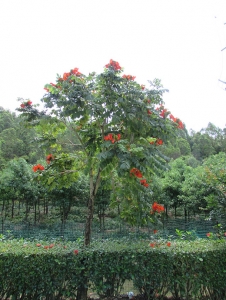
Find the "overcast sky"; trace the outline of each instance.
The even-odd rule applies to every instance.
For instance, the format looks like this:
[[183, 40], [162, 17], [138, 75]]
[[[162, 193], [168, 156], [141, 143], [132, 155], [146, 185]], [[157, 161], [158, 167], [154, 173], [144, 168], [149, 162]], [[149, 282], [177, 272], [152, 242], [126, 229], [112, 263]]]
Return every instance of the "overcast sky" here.
[[221, 128], [226, 127], [226, 84], [221, 83], [219, 79], [226, 82], [226, 49], [221, 51], [226, 45], [226, 4], [226, 0], [92, 0], [0, 0], [0, 106], [13, 111], [18, 106], [17, 97], [28, 98], [34, 103], [38, 103], [45, 92], [43, 88], [46, 83], [55, 82], [56, 74], [62, 74], [77, 66], [84, 75], [92, 71], [101, 72], [104, 66], [111, 59], [118, 61], [124, 69], [125, 73], [133, 75], [140, 84], [147, 84], [147, 80], [161, 79], [163, 84], [170, 91], [164, 97], [165, 105], [175, 116], [180, 118], [186, 125], [188, 130], [192, 129], [198, 131], [210, 122]]

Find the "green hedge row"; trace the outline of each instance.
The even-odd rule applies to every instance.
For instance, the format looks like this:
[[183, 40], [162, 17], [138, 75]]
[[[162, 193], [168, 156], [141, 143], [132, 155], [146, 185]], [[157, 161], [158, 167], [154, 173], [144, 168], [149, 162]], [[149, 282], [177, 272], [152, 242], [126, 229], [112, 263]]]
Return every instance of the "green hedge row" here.
[[0, 241], [0, 298], [23, 299], [81, 299], [81, 291], [89, 288], [103, 297], [110, 297], [118, 294], [126, 280], [131, 280], [135, 288], [148, 299], [159, 299], [169, 293], [173, 295], [175, 299], [190, 299], [210, 299], [219, 300], [226, 299], [226, 243], [223, 239], [218, 241], [198, 240], [190, 242], [174, 241], [170, 243], [162, 240], [152, 243], [141, 241], [135, 243], [112, 241], [93, 243], [89, 248], [83, 248], [75, 243], [63, 244], [59, 242], [50, 245], [46, 242], [29, 242], [14, 240]]

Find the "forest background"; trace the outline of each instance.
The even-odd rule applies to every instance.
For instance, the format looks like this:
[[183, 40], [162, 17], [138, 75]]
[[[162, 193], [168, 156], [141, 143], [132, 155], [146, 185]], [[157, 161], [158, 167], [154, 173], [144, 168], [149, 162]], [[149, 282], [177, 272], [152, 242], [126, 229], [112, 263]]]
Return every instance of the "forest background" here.
[[[108, 182], [103, 180], [99, 189], [95, 206], [94, 225], [96, 224], [103, 229], [107, 219], [112, 221], [117, 219], [133, 226], [144, 226], [149, 225], [156, 228], [156, 224], [152, 224], [150, 216], [151, 205], [154, 201], [163, 204], [165, 208], [165, 216], [181, 216], [190, 217], [202, 214], [209, 218], [221, 220], [225, 213], [226, 192], [225, 188], [226, 178], [226, 128], [220, 129], [210, 122], [207, 127], [197, 132], [192, 130], [188, 132], [185, 127], [180, 132], [179, 136], [173, 138], [166, 144], [160, 145], [162, 154], [169, 158], [169, 167], [160, 171], [151, 178], [152, 191], [145, 206], [140, 206], [128, 197], [119, 203], [115, 201], [110, 202], [111, 190]], [[53, 224], [60, 221], [62, 225], [69, 221], [81, 223], [85, 221], [89, 184], [86, 174], [80, 172], [78, 180], [65, 187], [55, 187], [49, 191], [44, 185], [34, 180], [35, 174], [32, 170], [33, 165], [38, 163], [46, 165], [45, 157], [50, 151], [47, 145], [44, 149], [38, 133], [33, 128], [26, 128], [23, 117], [1, 107], [0, 112], [0, 214], [2, 226], [8, 222], [13, 223], [23, 222], [36, 225], [41, 224]], [[61, 145], [61, 150], [66, 154], [72, 151], [76, 144], [76, 137], [68, 129], [66, 133], [58, 134], [56, 138], [56, 144]]]

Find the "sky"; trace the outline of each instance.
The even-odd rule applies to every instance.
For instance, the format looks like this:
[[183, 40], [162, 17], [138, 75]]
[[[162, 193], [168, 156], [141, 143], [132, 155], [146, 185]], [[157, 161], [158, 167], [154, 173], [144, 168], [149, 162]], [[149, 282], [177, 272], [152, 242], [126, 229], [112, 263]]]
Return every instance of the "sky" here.
[[101, 72], [106, 64], [112, 59], [119, 62], [124, 69], [125, 74], [134, 75], [139, 83], [148, 86], [147, 81], [156, 78], [161, 79], [163, 86], [170, 91], [164, 95], [165, 106], [176, 117], [180, 118], [185, 124], [188, 130], [198, 131], [207, 126], [209, 122], [222, 129], [226, 127], [226, 85], [220, 81], [226, 82], [226, 49], [222, 51], [226, 46], [226, 0], [91, 0], [0, 0], [0, 107], [14, 111], [19, 106], [18, 97], [29, 99], [36, 105], [45, 93], [43, 88], [46, 83], [55, 82], [56, 74], [62, 74], [78, 66], [80, 72], [87, 75], [91, 72]]

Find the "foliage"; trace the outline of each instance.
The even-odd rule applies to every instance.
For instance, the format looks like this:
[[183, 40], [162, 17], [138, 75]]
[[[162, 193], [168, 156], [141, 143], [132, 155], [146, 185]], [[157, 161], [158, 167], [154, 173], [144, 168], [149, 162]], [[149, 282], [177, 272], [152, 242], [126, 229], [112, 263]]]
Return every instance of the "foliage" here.
[[210, 193], [206, 199], [207, 200], [209, 209], [211, 209], [212, 213], [212, 215], [219, 216], [223, 215], [222, 216], [224, 217], [226, 213], [225, 209], [226, 199], [226, 153], [221, 152], [219, 154], [208, 157], [204, 162], [203, 166], [206, 178], [206, 183], [211, 189], [212, 193]]
[[0, 107], [0, 168], [4, 167], [9, 160], [16, 158], [23, 158], [32, 163], [33, 163], [43, 155], [43, 153], [40, 148], [35, 145], [34, 142], [35, 134], [34, 130], [27, 130], [23, 123], [23, 119], [17, 116], [13, 113]]
[[[139, 221], [144, 219], [143, 215], [147, 214], [151, 204], [148, 200], [147, 194], [152, 192], [150, 182], [152, 175], [166, 168], [166, 158], [159, 149], [171, 136], [175, 136], [178, 129], [183, 129], [184, 125], [179, 119], [174, 117], [163, 105], [162, 95], [166, 91], [162, 86], [160, 80], [149, 81], [149, 88], [137, 83], [134, 76], [122, 74], [122, 69], [118, 62], [111, 60], [101, 74], [91, 73], [87, 76], [81, 73], [75, 68], [63, 74], [63, 77], [57, 76], [56, 84], [52, 83], [45, 86], [47, 93], [42, 100], [45, 110], [40, 111], [28, 100], [22, 100], [19, 110], [30, 126], [35, 126], [41, 136], [41, 142], [46, 142], [46, 147], [50, 149], [54, 158], [43, 172], [38, 171], [38, 180], [42, 180], [51, 188], [68, 186], [78, 178], [79, 170], [88, 175], [90, 187], [85, 235], [86, 235], [85, 243], [88, 245], [90, 241], [91, 227], [94, 209], [94, 201], [102, 179], [111, 179], [112, 190], [114, 190], [113, 201], [121, 204], [120, 211], [123, 218], [132, 223], [136, 221], [133, 216], [137, 211], [140, 216]], [[64, 132], [73, 132], [74, 138], [68, 141], [73, 145], [72, 152], [65, 153], [57, 142]], [[132, 205], [128, 205], [128, 198], [133, 199]], [[134, 169], [140, 173], [130, 173]]]
[[62, 241], [43, 241], [29, 242], [25, 240], [2, 240], [0, 244], [0, 294], [1, 298], [12, 297], [17, 298], [21, 297], [33, 299], [43, 297], [59, 299], [64, 298], [78, 297], [78, 290], [87, 279], [92, 290], [103, 297], [110, 297], [118, 294], [125, 280], [131, 280], [136, 288], [148, 299], [155, 299], [160, 296], [162, 297], [171, 292], [175, 298], [200, 299], [205, 296], [211, 299], [221, 300], [225, 298], [225, 288], [226, 276], [224, 270], [226, 259], [225, 240], [207, 240], [183, 241], [151, 240], [150, 246], [147, 241], [137, 241], [137, 243], [113, 241], [97, 242], [92, 243], [89, 247], [83, 248], [79, 240], [73, 243], [62, 243]]

